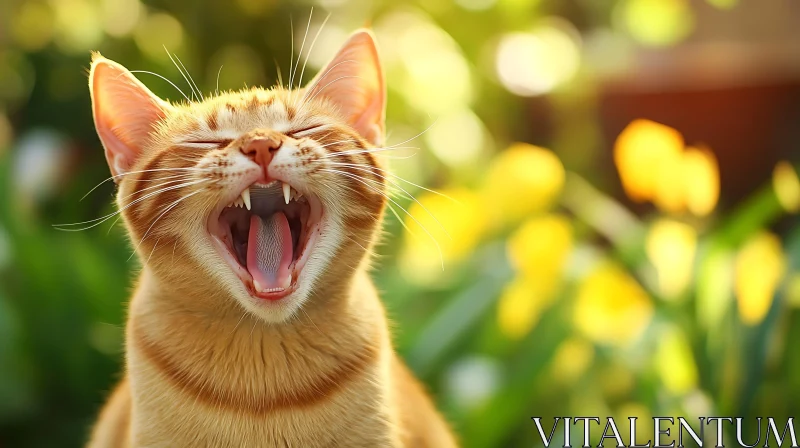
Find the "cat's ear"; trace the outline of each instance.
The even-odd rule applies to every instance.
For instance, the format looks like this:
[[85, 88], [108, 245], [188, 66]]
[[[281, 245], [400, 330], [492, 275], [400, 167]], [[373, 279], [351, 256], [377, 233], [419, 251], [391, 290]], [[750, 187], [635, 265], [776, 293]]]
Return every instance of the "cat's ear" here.
[[112, 174], [118, 176], [128, 171], [140, 155], [156, 123], [167, 115], [171, 106], [148, 90], [133, 74], [120, 64], [105, 58], [98, 53], [93, 53], [89, 80], [93, 115], [96, 129], [105, 150], [106, 158]]
[[370, 31], [365, 29], [354, 32], [334, 57], [308, 85], [308, 97], [324, 97], [338, 106], [350, 125], [366, 139], [377, 146], [383, 144], [386, 93], [383, 74], [374, 36]]

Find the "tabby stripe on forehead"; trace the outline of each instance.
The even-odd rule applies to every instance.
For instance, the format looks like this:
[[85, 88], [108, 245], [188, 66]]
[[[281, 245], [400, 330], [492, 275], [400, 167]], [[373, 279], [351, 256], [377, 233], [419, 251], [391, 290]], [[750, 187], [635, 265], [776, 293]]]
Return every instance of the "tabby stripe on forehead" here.
[[380, 352], [378, 338], [351, 352], [350, 357], [343, 359], [336, 357], [341, 363], [327, 372], [323, 372], [313, 382], [309, 381], [294, 386], [291, 391], [279, 391], [269, 394], [255, 394], [252, 390], [234, 391], [224, 385], [203, 380], [201, 376], [182, 366], [161, 347], [146, 336], [134, 325], [132, 329], [133, 336], [132, 341], [149, 363], [170, 381], [175, 388], [213, 408], [246, 413], [257, 416], [261, 416], [276, 411], [313, 406], [325, 402], [353, 381], [369, 367], [377, 363]]
[[207, 125], [210, 130], [217, 130], [219, 126], [218, 121], [218, 111], [219, 110], [216, 109], [212, 110], [207, 120]]

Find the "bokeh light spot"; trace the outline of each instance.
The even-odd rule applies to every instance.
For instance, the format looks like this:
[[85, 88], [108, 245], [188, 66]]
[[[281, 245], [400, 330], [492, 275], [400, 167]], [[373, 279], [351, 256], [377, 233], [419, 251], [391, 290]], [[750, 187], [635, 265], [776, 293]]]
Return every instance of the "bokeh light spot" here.
[[505, 287], [498, 302], [498, 324], [502, 332], [511, 339], [519, 339], [527, 335], [538, 322], [543, 312], [553, 303], [554, 295], [549, 287], [524, 276], [518, 276]]
[[698, 372], [689, 341], [683, 333], [676, 328], [668, 328], [663, 331], [659, 338], [654, 360], [655, 366], [663, 384], [668, 391], [679, 395], [687, 393], [697, 386], [698, 378]]
[[[486, 217], [478, 196], [466, 188], [439, 190], [446, 197], [431, 193], [421, 194], [407, 210], [411, 216], [403, 216], [406, 227], [403, 250], [400, 256], [400, 266], [404, 276], [415, 283], [424, 284], [434, 283], [442, 274], [442, 262], [446, 264], [459, 262], [468, 255], [477, 244], [485, 229]], [[398, 209], [398, 213], [404, 213]]]
[[50, 4], [56, 14], [56, 36], [55, 43], [66, 52], [76, 53], [89, 51], [95, 48], [103, 38], [103, 32], [98, 7], [93, 3], [86, 0], [51, 0]]
[[548, 282], [559, 279], [562, 274], [573, 245], [571, 224], [565, 216], [552, 214], [543, 216], [531, 218], [525, 222], [510, 237], [507, 246], [508, 254], [513, 266], [527, 277], [533, 278], [540, 282]]
[[594, 359], [595, 354], [593, 345], [578, 336], [573, 336], [562, 342], [557, 348], [550, 367], [551, 375], [553, 379], [564, 384], [571, 384], [578, 380], [587, 370], [591, 365]]
[[532, 96], [546, 93], [568, 81], [575, 75], [580, 63], [580, 53], [578, 45], [570, 33], [557, 26], [543, 26], [530, 33], [512, 33], [502, 37], [497, 50], [496, 59], [497, 74], [502, 84], [512, 93], [523, 96]]
[[781, 245], [780, 239], [775, 235], [768, 232], [760, 232], [749, 239], [744, 245], [736, 256], [735, 265], [734, 289], [736, 294], [740, 318], [747, 325], [757, 325], [764, 319], [772, 303], [778, 285], [784, 274], [786, 267], [786, 262]]
[[710, 150], [687, 147], [683, 155], [682, 169], [683, 173], [683, 192], [688, 210], [696, 216], [705, 216], [713, 211], [719, 198], [720, 184], [719, 169], [717, 159]]
[[[614, 146], [614, 160], [620, 175], [623, 187], [626, 193], [632, 200], [640, 202], [655, 199], [658, 188], [659, 180], [667, 176], [670, 169], [674, 169], [683, 147], [683, 136], [673, 128], [646, 119], [638, 119], [631, 122], [619, 135]], [[665, 170], [666, 174], [662, 175]]]
[[562, 190], [565, 179], [564, 167], [556, 155], [550, 150], [524, 143], [516, 143], [496, 156], [489, 167], [482, 191], [487, 205], [486, 212], [492, 214], [492, 224], [497, 226], [518, 221], [534, 212], [543, 211], [553, 203]]
[[143, 12], [143, 8], [139, 0], [103, 0], [102, 6], [103, 24], [105, 32], [111, 36], [118, 37], [123, 37], [128, 35], [133, 31], [139, 20]]
[[781, 206], [787, 211], [791, 213], [796, 213], [800, 208], [800, 180], [797, 173], [792, 165], [785, 161], [781, 161], [775, 167], [773, 171], [772, 184], [777, 198]]
[[688, 0], [626, 0], [619, 4], [621, 18], [630, 35], [641, 43], [653, 46], [665, 46], [677, 43], [689, 35], [694, 28], [694, 17]]
[[10, 31], [15, 41], [20, 47], [30, 51], [36, 51], [46, 46], [51, 41], [54, 31], [54, 21], [53, 12], [49, 5], [35, 1], [21, 2], [13, 18], [10, 22]]
[[462, 109], [438, 118], [434, 125], [424, 134], [427, 144], [435, 155], [443, 162], [452, 167], [464, 166], [476, 160], [484, 147], [485, 142], [483, 124], [479, 118], [469, 109]]
[[495, 393], [500, 384], [500, 368], [496, 360], [483, 356], [474, 355], [460, 359], [452, 364], [445, 373], [446, 380], [445, 385], [449, 396], [460, 408], [471, 409], [482, 404]]
[[139, 21], [134, 32], [134, 39], [140, 50], [152, 59], [162, 61], [169, 61], [169, 57], [165, 49], [171, 52], [175, 52], [179, 50], [183, 44], [184, 34], [183, 28], [176, 18], [168, 14], [159, 12], [147, 15], [143, 20]]
[[621, 268], [610, 261], [601, 264], [585, 277], [579, 287], [573, 313], [573, 322], [581, 332], [594, 341], [602, 343], [625, 345], [635, 341], [643, 332], [648, 325], [653, 315], [653, 305], [651, 299], [637, 281]]
[[690, 285], [697, 242], [697, 234], [694, 228], [686, 224], [677, 221], [666, 219], [660, 219], [653, 224], [647, 236], [646, 243], [646, 251], [649, 258], [657, 270], [660, 291], [666, 298], [672, 298], [682, 293]]
[[479, 11], [486, 10], [492, 7], [498, 0], [456, 0], [456, 3], [463, 8], [469, 10], [475, 11]]

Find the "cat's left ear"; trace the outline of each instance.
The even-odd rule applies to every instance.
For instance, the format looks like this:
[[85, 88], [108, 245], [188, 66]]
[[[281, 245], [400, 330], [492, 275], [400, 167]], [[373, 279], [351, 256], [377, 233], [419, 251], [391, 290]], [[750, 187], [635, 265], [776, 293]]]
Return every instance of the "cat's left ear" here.
[[375, 145], [383, 145], [386, 93], [382, 69], [374, 37], [371, 31], [363, 29], [353, 33], [336, 55], [309, 84], [307, 88], [309, 98], [316, 96], [326, 98], [338, 106], [348, 123], [366, 139]]
[[89, 82], [95, 126], [104, 148], [107, 161], [112, 174], [116, 177], [129, 171], [144, 149], [157, 122], [164, 118], [172, 108], [168, 103], [162, 100], [145, 87], [133, 74], [120, 64], [102, 57], [99, 53], [94, 53], [89, 78]]

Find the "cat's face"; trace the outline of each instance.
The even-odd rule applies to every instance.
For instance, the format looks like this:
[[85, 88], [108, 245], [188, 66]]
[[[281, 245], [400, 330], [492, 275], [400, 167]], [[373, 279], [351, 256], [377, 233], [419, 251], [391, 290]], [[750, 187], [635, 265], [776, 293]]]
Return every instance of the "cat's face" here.
[[346, 286], [343, 282], [360, 264], [377, 231], [385, 204], [385, 174], [373, 149], [382, 142], [385, 95], [381, 71], [371, 33], [361, 31], [354, 34], [328, 66], [305, 89], [252, 89], [218, 95], [203, 101], [173, 106], [155, 97], [122, 66], [96, 55], [93, 61], [90, 81], [95, 121], [112, 173], [120, 183], [117, 201], [143, 264], [166, 286], [203, 300], [234, 301], [265, 321], [278, 322], [288, 319], [329, 285]]

